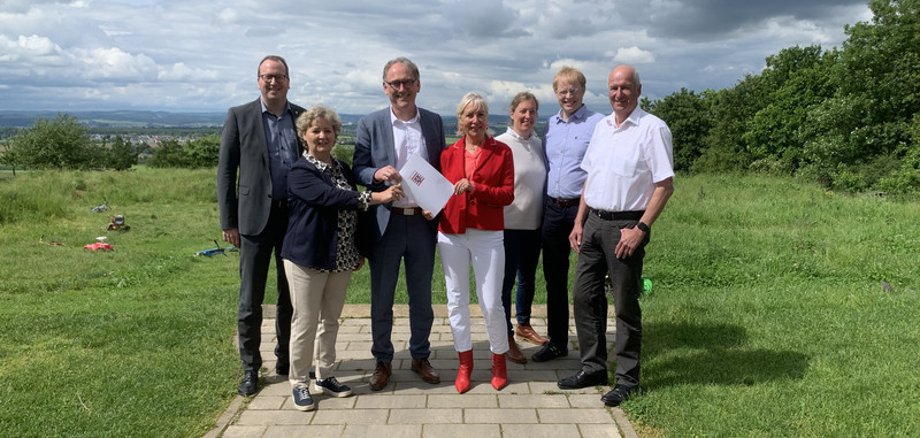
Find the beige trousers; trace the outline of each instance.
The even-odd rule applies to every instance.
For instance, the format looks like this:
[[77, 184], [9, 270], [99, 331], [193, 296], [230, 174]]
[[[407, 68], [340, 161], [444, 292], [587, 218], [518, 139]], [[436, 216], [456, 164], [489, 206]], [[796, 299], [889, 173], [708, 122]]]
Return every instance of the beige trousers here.
[[290, 290], [293, 312], [290, 343], [290, 360], [289, 381], [292, 387], [309, 383], [309, 371], [316, 360], [316, 379], [328, 378], [336, 359], [335, 347], [339, 325], [339, 320], [345, 301], [347, 289], [352, 272], [323, 272], [313, 269], [305, 268], [285, 259], [283, 263]]

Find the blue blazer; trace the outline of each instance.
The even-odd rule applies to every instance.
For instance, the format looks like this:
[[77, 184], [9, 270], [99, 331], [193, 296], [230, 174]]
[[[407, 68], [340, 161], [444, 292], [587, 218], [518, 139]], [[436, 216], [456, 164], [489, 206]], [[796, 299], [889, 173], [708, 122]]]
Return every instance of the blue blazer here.
[[[357, 130], [353, 160], [354, 171], [360, 184], [373, 191], [381, 191], [386, 189], [386, 184], [373, 182], [373, 175], [376, 170], [387, 165], [396, 166], [396, 154], [391, 121], [391, 109], [388, 107], [370, 114], [359, 121]], [[427, 149], [428, 161], [432, 166], [440, 171], [440, 153], [446, 146], [442, 118], [437, 114], [419, 107], [420, 122]], [[375, 208], [376, 224], [374, 236], [379, 238], [384, 232], [388, 223], [390, 211], [385, 208]], [[436, 227], [436, 221], [432, 221], [432, 227]]]
[[[360, 208], [359, 194], [356, 190], [354, 174], [344, 162], [337, 160], [352, 190], [344, 190], [337, 188], [331, 178], [302, 156], [291, 168], [288, 175], [288, 195], [289, 219], [281, 256], [303, 267], [332, 270], [336, 269], [338, 214], [339, 210], [356, 210]], [[356, 242], [361, 249], [362, 245], [356, 235]]]

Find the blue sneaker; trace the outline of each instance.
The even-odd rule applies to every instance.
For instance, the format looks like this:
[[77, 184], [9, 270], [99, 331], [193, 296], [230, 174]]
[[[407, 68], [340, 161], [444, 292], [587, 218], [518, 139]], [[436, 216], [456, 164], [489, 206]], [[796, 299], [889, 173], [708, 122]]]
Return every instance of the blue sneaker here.
[[330, 377], [325, 379], [320, 379], [314, 380], [312, 389], [317, 392], [321, 392], [334, 397], [347, 397], [353, 394], [350, 387], [341, 383], [334, 377]]
[[295, 409], [302, 411], [309, 411], [314, 409], [315, 405], [310, 393], [307, 385], [299, 385], [294, 387], [292, 393], [294, 398], [292, 398]]

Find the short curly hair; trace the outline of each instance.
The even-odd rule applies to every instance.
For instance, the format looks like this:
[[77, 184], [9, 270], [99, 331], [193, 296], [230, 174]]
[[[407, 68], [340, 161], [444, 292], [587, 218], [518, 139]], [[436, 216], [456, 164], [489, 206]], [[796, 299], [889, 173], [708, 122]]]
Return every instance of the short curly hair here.
[[303, 112], [296, 120], [296, 127], [299, 138], [305, 133], [316, 119], [322, 119], [332, 123], [334, 131], [337, 138], [341, 130], [341, 120], [338, 114], [331, 108], [321, 105], [316, 105]]

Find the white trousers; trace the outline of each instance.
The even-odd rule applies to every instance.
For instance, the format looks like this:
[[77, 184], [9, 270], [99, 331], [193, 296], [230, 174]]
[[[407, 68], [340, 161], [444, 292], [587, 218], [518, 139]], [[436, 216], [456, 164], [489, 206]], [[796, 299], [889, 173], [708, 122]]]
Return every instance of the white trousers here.
[[309, 383], [309, 372], [316, 357], [316, 379], [330, 378], [330, 372], [335, 363], [336, 357], [335, 347], [339, 325], [339, 320], [345, 301], [347, 289], [352, 272], [323, 272], [313, 269], [305, 268], [285, 259], [283, 263], [289, 286], [293, 310], [290, 344], [290, 358], [289, 381], [293, 387]]
[[468, 228], [464, 234], [447, 234], [439, 232], [437, 244], [445, 276], [447, 293], [449, 318], [456, 351], [461, 352], [472, 350], [471, 325], [469, 308], [470, 302], [470, 268], [471, 260], [476, 284], [476, 288], [489, 339], [490, 349], [493, 353], [500, 354], [506, 353], [510, 347], [501, 299], [501, 293], [505, 260], [502, 231], [486, 231]]

